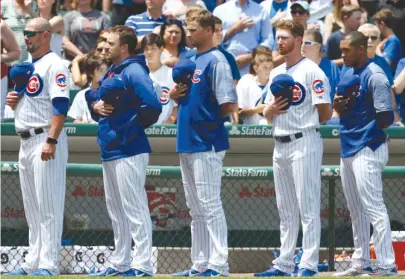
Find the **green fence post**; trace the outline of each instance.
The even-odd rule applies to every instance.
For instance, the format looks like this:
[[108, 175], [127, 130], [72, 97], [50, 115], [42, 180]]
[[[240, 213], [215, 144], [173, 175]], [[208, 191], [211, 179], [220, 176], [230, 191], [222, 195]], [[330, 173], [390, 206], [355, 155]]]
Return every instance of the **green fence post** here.
[[335, 216], [335, 185], [336, 187], [335, 179], [330, 179], [329, 181], [328, 179], [329, 189], [328, 201], [329, 205], [328, 224], [328, 241], [329, 247], [328, 255], [329, 253], [328, 262], [328, 267], [329, 271], [335, 271], [334, 265], [335, 243], [335, 222], [334, 224]]

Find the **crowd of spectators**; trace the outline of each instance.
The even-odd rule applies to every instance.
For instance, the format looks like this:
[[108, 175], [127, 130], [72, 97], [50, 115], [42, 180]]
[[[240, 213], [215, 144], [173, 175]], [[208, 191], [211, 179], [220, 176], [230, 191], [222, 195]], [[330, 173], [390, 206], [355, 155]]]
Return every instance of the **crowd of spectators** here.
[[[394, 125], [404, 126], [405, 120], [405, 31], [405, 0], [372, 0], [376, 9], [366, 9], [361, 0], [312, 0], [304, 1], [282, 0], [79, 0], [16, 0], [3, 0], [1, 4], [1, 25], [2, 101], [1, 118], [13, 117], [12, 111], [4, 105], [5, 94], [3, 90], [7, 83], [7, 69], [13, 64], [29, 59], [24, 42], [23, 31], [28, 19], [40, 16], [49, 20], [52, 27], [51, 49], [62, 57], [71, 70], [71, 90], [79, 90], [72, 103], [68, 116], [76, 123], [93, 123], [84, 100], [84, 93], [88, 90], [97, 90], [99, 80], [110, 65], [108, 58], [108, 29], [119, 24], [132, 27], [138, 37], [137, 54], [145, 57], [155, 89], [164, 107], [158, 124], [176, 124], [177, 106], [169, 97], [169, 91], [174, 85], [171, 75], [172, 68], [179, 59], [193, 57], [197, 52], [189, 46], [184, 25], [186, 11], [194, 9], [208, 9], [216, 18], [216, 23], [213, 42], [224, 54], [231, 65], [235, 88], [239, 98], [239, 113], [235, 113], [229, 121], [240, 124], [268, 124], [261, 115], [264, 105], [264, 98], [271, 70], [285, 61], [278, 53], [277, 41], [273, 27], [279, 19], [291, 18], [299, 22], [305, 29], [302, 47], [302, 54], [317, 63], [327, 76], [332, 89], [337, 86], [343, 73], [347, 70], [341, 57], [340, 42], [346, 34], [358, 30], [368, 37], [368, 58], [383, 69], [392, 87], [393, 101], [396, 112]], [[337, 124], [338, 120], [335, 115], [327, 124]]]

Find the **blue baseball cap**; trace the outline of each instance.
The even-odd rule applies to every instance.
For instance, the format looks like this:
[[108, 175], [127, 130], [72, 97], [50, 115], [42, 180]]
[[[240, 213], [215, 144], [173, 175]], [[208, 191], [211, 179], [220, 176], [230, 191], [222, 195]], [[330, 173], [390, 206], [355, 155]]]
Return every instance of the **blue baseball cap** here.
[[33, 63], [27, 62], [22, 62], [24, 63], [17, 64], [12, 67], [10, 71], [10, 80], [11, 78], [13, 85], [14, 83], [14, 90], [17, 92], [19, 97], [20, 97], [24, 94], [26, 86], [28, 85], [29, 80], [32, 76], [34, 72], [35, 68]]
[[194, 72], [196, 68], [196, 64], [192, 61], [188, 59], [182, 59], [175, 63], [175, 64], [172, 71], [172, 77], [174, 82], [178, 84], [179, 83], [188, 84], [191, 80], [194, 74]]
[[338, 96], [349, 97], [355, 95], [360, 87], [361, 80], [360, 79], [358, 75], [356, 75], [346, 72], [343, 76], [338, 85], [336, 89], [336, 92]]
[[271, 93], [272, 93], [274, 97], [278, 97], [281, 96], [286, 99], [288, 100], [288, 104], [282, 109], [288, 109], [292, 102], [293, 98], [293, 91], [295, 83], [294, 79], [289, 75], [287, 74], [281, 74], [274, 77], [270, 86]]
[[128, 91], [126, 86], [122, 79], [116, 76], [113, 76], [113, 77], [105, 79], [102, 83], [99, 89], [99, 93], [100, 99], [107, 103], [111, 104], [115, 104], [122, 100], [122, 97], [127, 94]]

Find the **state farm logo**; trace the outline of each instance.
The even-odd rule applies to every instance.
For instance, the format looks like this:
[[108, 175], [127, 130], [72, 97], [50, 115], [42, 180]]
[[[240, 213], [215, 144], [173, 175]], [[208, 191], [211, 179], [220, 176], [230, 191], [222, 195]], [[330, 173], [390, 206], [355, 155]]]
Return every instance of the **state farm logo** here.
[[76, 198], [81, 197], [87, 197], [85, 196], [92, 197], [104, 197], [104, 189], [102, 186], [90, 185], [89, 186], [77, 185], [72, 192], [72, 196]]
[[1, 212], [1, 218], [12, 218], [16, 219], [21, 218], [25, 218], [25, 215], [24, 208], [17, 208], [9, 207], [5, 207]]
[[262, 186], [258, 186], [251, 190], [250, 187], [242, 187], [239, 192], [239, 197], [243, 199], [254, 198], [271, 198], [276, 196], [275, 188], [274, 187], [270, 188], [260, 187]]

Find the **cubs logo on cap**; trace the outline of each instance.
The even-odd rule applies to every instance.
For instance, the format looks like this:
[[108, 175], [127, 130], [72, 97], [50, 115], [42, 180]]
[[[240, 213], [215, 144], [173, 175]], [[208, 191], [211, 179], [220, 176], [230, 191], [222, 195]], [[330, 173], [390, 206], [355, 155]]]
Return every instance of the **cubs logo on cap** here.
[[180, 59], [174, 66], [172, 72], [172, 77], [174, 82], [178, 84], [179, 83], [187, 84], [191, 81], [195, 83], [199, 82], [200, 80], [198, 76], [199, 75], [201, 74], [201, 71], [199, 70], [196, 71], [196, 64], [192, 61], [188, 59]]
[[316, 95], [320, 95], [324, 93], [324, 85], [322, 80], [315, 80], [312, 84], [312, 88]]
[[64, 88], [67, 86], [67, 78], [65, 74], [60, 73], [58, 74], [57, 74], [55, 79], [56, 83], [59, 87]]
[[24, 94], [26, 87], [28, 84], [35, 70], [34, 64], [29, 62], [22, 62], [24, 63], [17, 64], [12, 67], [10, 71], [10, 78], [12, 82], [14, 85], [14, 90], [17, 91], [18, 95], [21, 96]]

